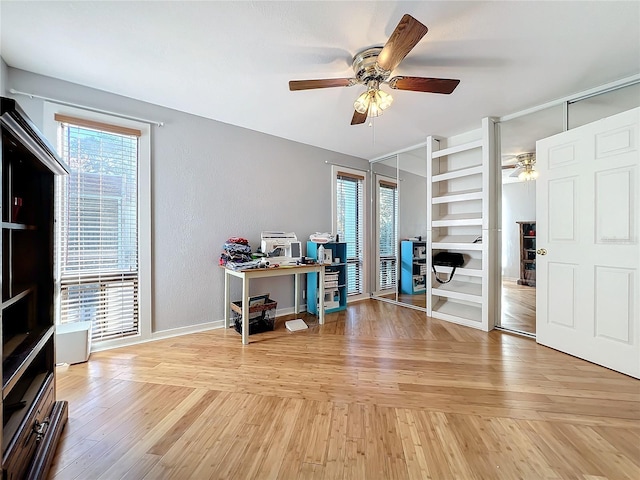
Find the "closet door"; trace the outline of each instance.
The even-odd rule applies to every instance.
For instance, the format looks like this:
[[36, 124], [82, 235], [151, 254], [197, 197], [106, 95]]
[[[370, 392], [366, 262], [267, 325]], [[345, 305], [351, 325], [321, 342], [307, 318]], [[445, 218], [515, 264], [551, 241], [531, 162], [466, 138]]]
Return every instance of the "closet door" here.
[[540, 173], [537, 183], [537, 317], [537, 342], [635, 377], [640, 378], [640, 221], [640, 159], [639, 140], [640, 108], [631, 110], [536, 142], [537, 168]]

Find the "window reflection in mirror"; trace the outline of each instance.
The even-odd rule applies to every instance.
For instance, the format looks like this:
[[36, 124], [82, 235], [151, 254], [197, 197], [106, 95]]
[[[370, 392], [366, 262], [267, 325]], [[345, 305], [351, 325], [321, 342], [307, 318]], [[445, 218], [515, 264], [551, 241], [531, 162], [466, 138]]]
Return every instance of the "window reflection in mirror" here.
[[371, 171], [373, 190], [373, 232], [372, 236], [375, 245], [373, 262], [373, 296], [380, 299], [397, 302], [398, 256], [397, 228], [399, 215], [398, 206], [397, 155], [394, 155], [371, 164]]
[[372, 291], [375, 298], [396, 302], [422, 310], [426, 310], [426, 294], [425, 285], [430, 279], [425, 270], [425, 250], [427, 229], [426, 220], [426, 145], [381, 160], [372, 164], [371, 169], [374, 191], [372, 200], [374, 205], [372, 237], [375, 241], [373, 264], [374, 268]]

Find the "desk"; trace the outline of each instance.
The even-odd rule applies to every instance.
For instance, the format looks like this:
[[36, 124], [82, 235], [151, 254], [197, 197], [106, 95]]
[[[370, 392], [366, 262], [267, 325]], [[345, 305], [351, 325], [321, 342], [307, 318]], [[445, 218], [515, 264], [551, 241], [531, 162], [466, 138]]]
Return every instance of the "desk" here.
[[237, 271], [225, 268], [225, 294], [224, 298], [225, 306], [225, 328], [230, 327], [230, 290], [229, 285], [230, 277], [234, 276], [242, 280], [242, 344], [249, 344], [249, 327], [248, 323], [249, 315], [249, 281], [254, 278], [259, 278], [280, 276], [287, 275], [294, 275], [295, 279], [295, 313], [299, 313], [299, 274], [316, 273], [320, 273], [319, 284], [319, 323], [324, 325], [324, 278], [325, 266], [321, 264], [313, 264], [309, 265], [282, 266], [274, 268], [261, 268], [242, 270]]

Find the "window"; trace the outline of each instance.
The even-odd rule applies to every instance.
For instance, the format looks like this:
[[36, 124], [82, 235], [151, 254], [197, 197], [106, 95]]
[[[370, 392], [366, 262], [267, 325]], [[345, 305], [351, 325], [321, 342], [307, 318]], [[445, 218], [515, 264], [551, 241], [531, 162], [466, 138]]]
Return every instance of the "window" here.
[[364, 176], [344, 171], [338, 171], [336, 175], [335, 194], [336, 207], [335, 211], [336, 219], [335, 223], [336, 231], [340, 236], [340, 241], [347, 242], [347, 291], [349, 296], [364, 293], [364, 274], [363, 270], [364, 244]]
[[391, 289], [395, 289], [397, 284], [396, 266], [397, 262], [397, 226], [398, 204], [398, 193], [397, 184], [393, 182], [380, 179], [378, 182], [379, 242], [379, 286], [380, 290]]
[[57, 178], [55, 207], [56, 219], [55, 243], [56, 247], [55, 265], [57, 290], [56, 301], [56, 323], [61, 324], [89, 320], [92, 324], [92, 341], [98, 343], [150, 333], [150, 321], [141, 322], [141, 317], [146, 317], [146, 301], [141, 303], [141, 271], [145, 271], [146, 255], [141, 253], [140, 244], [146, 244], [147, 231], [141, 233], [140, 227], [148, 222], [141, 221], [140, 214], [146, 211], [148, 189], [141, 187], [141, 174], [146, 179], [149, 169], [141, 168], [141, 164], [148, 164], [148, 145], [141, 138], [144, 132], [139, 129], [56, 113], [53, 115], [57, 128], [58, 151], [69, 167], [70, 175]]

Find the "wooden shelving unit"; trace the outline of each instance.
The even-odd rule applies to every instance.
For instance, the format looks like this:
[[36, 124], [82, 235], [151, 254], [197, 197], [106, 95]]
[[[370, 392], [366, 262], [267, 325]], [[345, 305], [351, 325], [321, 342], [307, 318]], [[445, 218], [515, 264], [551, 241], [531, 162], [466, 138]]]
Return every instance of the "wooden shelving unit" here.
[[520, 247], [520, 276], [517, 282], [519, 285], [536, 286], [536, 221], [517, 221], [518, 226]]
[[[430, 206], [427, 213], [427, 268], [431, 272], [432, 256], [439, 251], [461, 252], [465, 260], [464, 265], [456, 269], [454, 279], [449, 283], [441, 284], [436, 281], [432, 272], [426, 284], [427, 314], [433, 317], [485, 330], [493, 328], [495, 321], [494, 315], [496, 302], [495, 285], [497, 273], [493, 256], [497, 251], [497, 221], [494, 212], [498, 194], [498, 167], [493, 160], [495, 144], [494, 122], [487, 118], [482, 121], [482, 128], [469, 134], [452, 139], [429, 137], [427, 144], [427, 196]], [[452, 268], [437, 266], [436, 270], [441, 278], [448, 277]]]
[[53, 219], [54, 175], [65, 174], [66, 170], [53, 149], [12, 99], [2, 98], [0, 121], [2, 132], [1, 210], [2, 288], [1, 318], [2, 322], [2, 420], [3, 428], [1, 440], [3, 479], [46, 478], [56, 445], [67, 418], [67, 402], [55, 402], [54, 333], [53, 310]]

